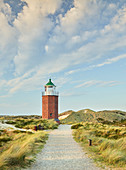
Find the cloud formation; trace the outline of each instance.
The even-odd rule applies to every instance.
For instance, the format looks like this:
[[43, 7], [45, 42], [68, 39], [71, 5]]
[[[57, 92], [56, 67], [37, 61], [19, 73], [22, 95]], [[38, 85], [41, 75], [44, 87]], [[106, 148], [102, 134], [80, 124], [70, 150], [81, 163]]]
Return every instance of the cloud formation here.
[[16, 50], [16, 46], [17, 42], [16, 40], [17, 36], [15, 28], [10, 25], [9, 23], [10, 23], [13, 16], [12, 17], [12, 12], [10, 7], [9, 4], [6, 4], [2, 1], [4, 0], [1, 0], [0, 3], [0, 64], [1, 62], [0, 71], [0, 76], [4, 75], [5, 74], [5, 70], [10, 68], [11, 64], [12, 66], [13, 58], [14, 53], [15, 55]]
[[109, 86], [110, 87], [120, 84], [120, 82], [114, 81], [103, 81], [95, 80], [91, 80], [80, 84], [75, 87], [77, 88], [84, 87], [97, 86], [102, 86], [100, 87]]
[[[80, 69], [75, 70], [71, 67], [81, 65], [87, 63], [89, 64], [100, 59], [106, 61], [100, 64], [94, 65], [91, 67], [100, 67], [107, 64], [111, 64], [125, 58], [126, 54], [125, 45], [126, 47], [126, 35], [125, 31], [126, 25], [126, 3], [105, 2], [97, 0], [74, 0], [71, 4], [70, 8], [66, 9], [63, 8], [64, 0], [23, 0], [18, 2], [24, 2], [23, 6], [17, 14], [13, 13], [12, 7], [7, 3], [1, 0], [0, 5], [0, 59], [1, 63], [0, 71], [0, 75], [10, 94], [22, 89], [26, 90], [38, 88], [47, 76], [66, 71], [68, 69], [73, 70], [68, 72], [66, 76], [70, 76], [75, 72], [80, 71]], [[9, 78], [6, 78], [9, 72]], [[0, 85], [1, 89], [4, 86]], [[116, 51], [113, 55], [112, 53]]]
[[39, 64], [44, 62], [44, 58], [43, 55], [45, 51], [44, 47], [48, 37], [48, 32], [51, 31], [51, 30], [54, 25], [54, 24], [51, 19], [47, 16], [49, 15], [53, 15], [60, 6], [61, 4], [61, 0], [54, 0], [48, 1], [50, 0], [41, 0], [43, 1], [38, 0], [34, 1], [35, 0], [23, 0], [28, 4], [22, 8], [24, 9], [19, 13], [17, 18], [14, 22], [15, 27], [18, 31], [19, 35], [18, 42], [18, 52], [14, 59], [14, 61], [16, 68], [16, 73], [21, 74], [25, 72], [23, 71], [27, 71], [32, 68]]

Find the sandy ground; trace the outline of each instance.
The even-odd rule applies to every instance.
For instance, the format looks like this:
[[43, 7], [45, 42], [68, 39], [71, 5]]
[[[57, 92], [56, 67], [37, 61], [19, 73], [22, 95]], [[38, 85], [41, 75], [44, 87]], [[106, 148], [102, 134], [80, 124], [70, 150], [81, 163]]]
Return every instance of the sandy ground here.
[[69, 116], [69, 114], [66, 115], [60, 116], [59, 115], [59, 120], [65, 119], [65, 118]]
[[17, 128], [13, 125], [8, 124], [4, 123], [1, 123], [0, 121], [0, 129], [11, 129], [20, 130], [20, 128]]
[[26, 169], [31, 170], [100, 170], [100, 168], [97, 168], [91, 159], [87, 157], [87, 156], [82, 149], [79, 144], [75, 142], [72, 136], [72, 131], [70, 125], [60, 125], [58, 129], [51, 131], [49, 138], [42, 151], [37, 155], [36, 160], [36, 162], [30, 167]]
[[30, 130], [18, 128], [17, 129], [14, 125], [3, 123], [0, 122], [0, 128], [1, 130], [6, 129], [10, 130], [14, 129], [15, 130], [28, 131], [33, 131], [29, 129]]

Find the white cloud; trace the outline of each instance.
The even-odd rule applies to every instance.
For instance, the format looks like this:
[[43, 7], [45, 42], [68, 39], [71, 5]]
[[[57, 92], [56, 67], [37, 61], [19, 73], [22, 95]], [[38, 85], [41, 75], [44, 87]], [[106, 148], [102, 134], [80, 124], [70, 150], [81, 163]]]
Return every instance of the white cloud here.
[[95, 85], [100, 81], [92, 80], [90, 81], [88, 81], [76, 86], [76, 88], [79, 88], [84, 86], [89, 87], [90, 86]]
[[80, 84], [75, 87], [75, 88], [86, 87], [95, 86], [93, 85], [98, 86], [109, 86], [110, 87], [120, 84], [120, 82], [116, 81], [103, 81], [95, 80], [91, 80]]
[[14, 60], [16, 68], [16, 73], [21, 74], [30, 69], [43, 62], [45, 59], [43, 55], [45, 49], [44, 49], [46, 41], [48, 37], [48, 33], [52, 28], [54, 24], [48, 16], [50, 14], [54, 14], [61, 4], [61, 0], [50, 0], [52, 1], [46, 0], [41, 0], [43, 1], [38, 0], [34, 1], [35, 0], [24, 0], [27, 4], [27, 5], [23, 7], [23, 9], [21, 13], [19, 13], [17, 18], [14, 22], [14, 25], [18, 31], [19, 36], [18, 43], [18, 53], [15, 57]]
[[7, 4], [6, 4], [1, 0], [0, 3], [0, 64], [1, 62], [0, 71], [0, 75], [3, 75], [5, 71], [5, 70], [9, 68], [11, 64], [10, 64], [13, 60], [14, 54], [15, 56], [16, 49], [17, 39], [16, 41], [17, 36], [15, 28], [10, 25], [9, 23], [11, 19], [10, 19], [12, 16], [12, 14], [10, 6]]
[[47, 44], [45, 47], [45, 51], [48, 52], [49, 48], [49, 46]]
[[68, 35], [76, 34], [79, 30], [80, 32], [80, 27], [85, 24], [87, 24], [87, 19], [91, 16], [96, 14], [96, 10], [98, 13], [98, 5], [95, 0], [84, 0], [86, 1], [80, 0], [74, 0], [74, 7], [71, 8], [65, 15], [66, 16], [60, 17], [61, 29], [61, 31], [66, 33]]
[[79, 69], [74, 69], [76, 70], [71, 70], [65, 73], [65, 75], [70, 75], [83, 70]]
[[[51, 64], [50, 62], [50, 65], [48, 64], [42, 67], [40, 65], [40, 67], [35, 69], [28, 73], [27, 73], [20, 77], [15, 78], [11, 80], [6, 83], [9, 88], [9, 94], [12, 94], [20, 90], [21, 91], [29, 91], [38, 89], [40, 90], [42, 89], [42, 85], [46, 84], [45, 79], [47, 79], [47, 77], [51, 77], [52, 74], [58, 72], [58, 69], [60, 72], [60, 66], [58, 67], [57, 68], [55, 64], [54, 67], [51, 67], [52, 62]], [[55, 84], [57, 85], [58, 83], [58, 88], [62, 86], [64, 84], [70, 80], [66, 77], [55, 77], [57, 78], [53, 78], [55, 79]]]
[[1, 95], [0, 98], [6, 98], [10, 97], [10, 95]]
[[116, 15], [112, 18], [109, 24], [105, 25], [104, 29], [101, 31], [103, 34], [112, 32], [115, 33], [116, 32], [117, 33], [121, 33], [125, 31], [126, 21], [126, 7], [125, 5], [122, 9], [118, 10]]
[[6, 84], [6, 80], [1, 80], [0, 83], [0, 87], [4, 86]]
[[[50, 65], [48, 62], [45, 66], [37, 68], [30, 71], [24, 74], [23, 76], [19, 77], [18, 77], [7, 82], [7, 83], [5, 82], [3, 83], [10, 87], [9, 93], [11, 94], [14, 93], [19, 90], [28, 91], [34, 90], [36, 89], [40, 89], [42, 84], [46, 83], [45, 81], [45, 77], [48, 77], [54, 73], [61, 71], [61, 69], [65, 69], [63, 64], [63, 68], [61, 68], [62, 66], [62, 62], [60, 63], [61, 60], [59, 60], [59, 63], [54, 61], [53, 63], [51, 61]], [[114, 81], [104, 81], [90, 80], [92, 81], [88, 81], [80, 84], [75, 87], [78, 88], [83, 86], [88, 87], [94, 85], [98, 85], [103, 86], [107, 85], [108, 86], [113, 86], [118, 84], [118, 82]], [[75, 69], [77, 70], [72, 70], [66, 73], [65, 75], [66, 77], [57, 78], [55, 81], [56, 84], [58, 84], [58, 87], [62, 86], [65, 83], [69, 82], [69, 78], [67, 78], [67, 76], [79, 71], [81, 71], [84, 69]], [[91, 66], [86, 69], [92, 69], [95, 67], [100, 67], [106, 64], [110, 64], [119, 60], [120, 59], [126, 58], [126, 56], [124, 55], [120, 56], [118, 56], [114, 58], [110, 59], [107, 60], [109, 61], [100, 64]], [[52, 66], [53, 65], [53, 68]], [[60, 84], [61, 82], [61, 85]]]
[[[97, 16], [98, 11], [100, 11], [99, 14], [102, 13], [103, 7], [105, 8], [107, 3], [103, 4], [99, 3], [99, 1], [77, 1], [78, 4], [81, 3], [81, 6], [75, 3], [75, 6], [68, 11], [64, 16], [60, 17], [61, 21], [61, 25], [58, 25], [55, 29], [54, 35], [50, 39], [48, 44], [50, 48], [50, 52], [49, 54], [54, 56], [56, 53], [58, 57], [59, 62], [61, 59], [62, 66], [64, 63], [64, 69], [71, 66], [72, 65], [76, 65], [81, 63], [92, 62], [101, 58], [108, 58], [109, 54], [116, 50], [118, 51], [126, 46], [126, 36], [124, 31], [123, 32], [121, 31], [125, 29], [126, 25], [124, 24], [122, 25], [123, 29], [114, 31], [114, 33], [111, 28], [106, 34], [104, 30], [106, 26], [111, 27], [112, 27], [114, 18], [122, 13], [122, 17], [126, 16], [125, 15], [125, 11], [124, 9], [120, 9], [113, 18], [109, 18], [109, 24], [107, 24], [104, 28], [104, 24], [100, 30], [95, 27], [91, 29], [87, 25], [87, 24], [84, 22], [88, 20], [89, 24], [92, 22], [92, 24], [97, 25], [97, 20], [99, 16]], [[77, 15], [78, 19], [75, 18], [77, 17], [73, 17], [74, 13], [73, 11], [78, 11], [79, 9], [83, 14], [83, 19], [84, 20], [80, 19], [81, 24], [78, 23], [80, 15]], [[109, 5], [108, 3], [108, 6], [114, 10], [118, 11], [117, 8], [114, 8], [114, 4]], [[89, 11], [89, 15], [84, 11], [80, 9], [82, 9], [86, 8], [86, 6]], [[121, 17], [118, 17], [118, 23], [116, 22], [117, 25], [119, 25], [121, 21]], [[82, 29], [86, 27], [87, 29], [86, 31]], [[90, 10], [93, 8], [93, 11], [91, 13]], [[89, 9], [89, 7], [93, 6]], [[87, 31], [88, 29], [91, 31]], [[57, 58], [54, 59], [57, 60]], [[62, 22], [63, 19], [63, 24]], [[67, 29], [68, 26], [68, 31]]]
[[112, 64], [122, 59], [125, 59], [126, 58], [126, 54], [122, 54], [124, 55], [120, 55], [112, 58], [108, 58], [105, 62], [98, 64], [94, 65], [90, 65], [89, 67], [79, 69], [71, 70], [65, 73], [65, 75], [69, 75], [73, 74], [77, 72], [91, 70], [95, 68], [104, 66], [105, 65]]
[[125, 59], [126, 58], [126, 54], [122, 54], [124, 55], [121, 55], [108, 59], [104, 62], [96, 65], [89, 66], [88, 69], [92, 69], [97, 67], [101, 67], [105, 65], [111, 64], [118, 61], [122, 59]]
[[[107, 7], [113, 10], [117, 10], [116, 9], [114, 4], [100, 3], [100, 1], [92, 0], [75, 0], [72, 8], [67, 11], [65, 15], [60, 14], [55, 18], [58, 18], [56, 25], [52, 18], [47, 15], [55, 17], [54, 13], [61, 7], [62, 0], [21, 0], [28, 4], [22, 8], [24, 9], [19, 13], [17, 18], [14, 20], [13, 27], [8, 23], [11, 12], [10, 6], [7, 4], [3, 4], [4, 8], [6, 6], [7, 15], [4, 14], [0, 15], [0, 21], [1, 26], [0, 29], [1, 43], [0, 47], [2, 50], [5, 49], [1, 56], [3, 65], [1, 66], [6, 67], [6, 65], [11, 65], [14, 61], [15, 67], [12, 73], [16, 72], [15, 77], [8, 81], [7, 86], [10, 87], [10, 93], [14, 93], [20, 89], [28, 90], [38, 88], [45, 76], [62, 71], [74, 65], [81, 64], [88, 62], [92, 62], [100, 58], [106, 58], [105, 62], [92, 67], [98, 67], [118, 61], [121, 57], [107, 59], [109, 52], [125, 47], [126, 43], [126, 36], [124, 30], [126, 24], [125, 20], [126, 12], [125, 8], [121, 9], [117, 13], [113, 18], [109, 18], [109, 25], [107, 22], [106, 26], [98, 27], [99, 17], [102, 13], [103, 7]], [[78, 70], [72, 70], [67, 73], [67, 75], [73, 74], [73, 73], [79, 71]], [[112, 31], [114, 28], [114, 32]], [[124, 56], [121, 58], [125, 58]]]

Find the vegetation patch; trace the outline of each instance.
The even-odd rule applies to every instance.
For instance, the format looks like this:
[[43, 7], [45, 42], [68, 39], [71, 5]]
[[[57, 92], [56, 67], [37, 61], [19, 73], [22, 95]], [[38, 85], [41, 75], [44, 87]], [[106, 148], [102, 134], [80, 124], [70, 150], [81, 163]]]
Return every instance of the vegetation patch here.
[[[60, 123], [64, 124], [79, 123], [83, 121], [84, 122], [95, 122], [93, 123], [97, 122], [102, 123], [102, 122], [107, 124], [111, 124], [113, 123], [114, 125], [116, 121], [118, 125], [118, 123], [122, 120], [122, 122], [125, 118], [126, 120], [126, 112], [116, 110], [110, 111], [106, 111], [108, 110], [96, 112], [92, 110], [88, 109], [83, 109], [85, 110], [76, 111], [78, 112], [70, 111], [69, 112], [69, 116], [64, 119], [61, 120]], [[59, 115], [61, 115], [64, 114], [62, 115], [68, 114], [68, 110], [67, 112], [65, 112]]]
[[[35, 155], [43, 146], [48, 137], [47, 133], [43, 131], [33, 132], [35, 133], [29, 132], [24, 132], [24, 133], [17, 131], [7, 131], [7, 130], [2, 132], [0, 137], [1, 137], [0, 160], [0, 168], [1, 170], [8, 169], [17, 169], [23, 167], [24, 167], [34, 161]], [[6, 135], [6, 139], [5, 137]]]
[[[47, 140], [48, 136], [47, 132], [43, 131], [45, 130], [58, 128], [58, 123], [55, 122], [57, 121], [51, 120], [43, 120], [38, 117], [35, 119], [32, 117], [26, 118], [22, 116], [23, 117], [18, 117], [14, 116], [16, 117], [3, 117], [8, 119], [6, 122], [6, 123], [11, 124], [18, 128], [21, 128], [22, 130], [9, 130], [5, 129], [6, 130], [0, 130], [0, 168], [1, 170], [10, 169], [20, 169], [25, 167], [35, 160], [35, 155], [41, 150], [44, 145], [46, 140]], [[2, 116], [2, 120], [4, 124], [4, 120]], [[26, 131], [29, 129], [30, 129], [30, 131]], [[22, 129], [26, 129], [27, 130], [24, 130]]]
[[26, 129], [32, 129], [32, 131], [35, 127], [35, 126], [39, 127], [37, 126], [41, 126], [43, 130], [51, 129], [55, 129], [58, 128], [58, 122], [57, 124], [54, 120], [50, 120], [36, 119], [28, 119], [20, 118], [16, 118], [12, 120], [9, 120], [5, 123], [10, 124], [12, 124], [16, 126], [14, 127]]
[[[81, 143], [84, 148], [85, 149], [89, 152], [89, 156], [90, 154], [94, 159], [94, 160], [98, 162], [99, 161], [103, 164], [107, 165], [113, 168], [115, 167], [122, 168], [122, 169], [126, 168], [126, 127], [122, 125], [126, 125], [125, 124], [126, 119], [122, 124], [120, 121], [120, 126], [114, 125], [109, 125], [101, 123], [94, 123], [84, 122], [80, 124], [75, 124], [70, 127], [75, 130], [73, 130], [73, 135], [76, 141]], [[92, 141], [92, 146], [89, 146], [89, 139], [93, 140]]]
[[78, 124], [73, 124], [71, 127], [71, 129], [77, 129], [82, 126], [84, 125], [80, 123], [76, 123]]

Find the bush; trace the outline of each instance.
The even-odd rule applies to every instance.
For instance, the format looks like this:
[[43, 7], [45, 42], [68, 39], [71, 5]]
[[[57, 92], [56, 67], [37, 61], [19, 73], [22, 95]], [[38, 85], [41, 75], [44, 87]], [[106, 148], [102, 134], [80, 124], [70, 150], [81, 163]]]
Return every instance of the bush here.
[[9, 124], [16, 124], [16, 122], [11, 120], [10, 120], [5, 123]]
[[71, 129], [77, 129], [82, 126], [84, 125], [80, 123], [76, 123], [78, 124], [73, 124], [71, 127]]
[[3, 136], [1, 137], [0, 138], [0, 142], [4, 142], [11, 141], [13, 139], [11, 137], [5, 136], [6, 137]]

